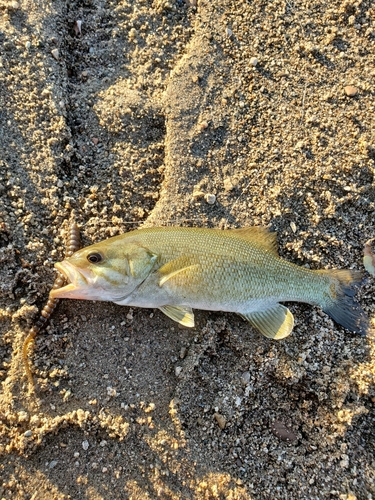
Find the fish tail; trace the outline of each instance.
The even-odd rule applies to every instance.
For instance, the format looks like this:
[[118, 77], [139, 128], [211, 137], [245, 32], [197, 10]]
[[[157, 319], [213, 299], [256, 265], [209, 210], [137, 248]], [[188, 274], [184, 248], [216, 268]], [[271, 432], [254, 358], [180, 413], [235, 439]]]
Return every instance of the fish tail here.
[[354, 297], [356, 292], [354, 287], [362, 282], [362, 274], [360, 271], [344, 270], [323, 270], [318, 272], [328, 277], [328, 289], [324, 291], [321, 307], [332, 319], [350, 331], [365, 336], [369, 328], [369, 321], [366, 315]]

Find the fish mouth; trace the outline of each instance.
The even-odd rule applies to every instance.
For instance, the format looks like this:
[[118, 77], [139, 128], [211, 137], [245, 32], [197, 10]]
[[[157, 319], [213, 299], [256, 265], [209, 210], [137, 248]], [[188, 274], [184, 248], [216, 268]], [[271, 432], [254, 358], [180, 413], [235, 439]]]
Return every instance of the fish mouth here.
[[69, 283], [61, 288], [55, 289], [50, 290], [50, 297], [54, 299], [67, 298], [83, 298], [84, 294], [84, 290], [87, 289], [88, 281], [84, 275], [74, 266], [66, 260], [62, 262], [55, 263], [54, 267], [64, 276]]

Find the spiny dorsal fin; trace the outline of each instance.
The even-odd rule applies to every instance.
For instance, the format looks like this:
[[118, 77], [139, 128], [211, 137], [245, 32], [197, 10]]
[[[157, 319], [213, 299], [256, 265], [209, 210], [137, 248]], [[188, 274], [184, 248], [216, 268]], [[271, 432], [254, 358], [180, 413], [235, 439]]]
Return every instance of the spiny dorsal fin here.
[[277, 240], [277, 232], [272, 232], [268, 229], [260, 226], [255, 226], [253, 227], [234, 229], [228, 230], [232, 236], [242, 239], [271, 252], [274, 254], [278, 255]]
[[187, 306], [181, 306], [165, 305], [158, 308], [163, 312], [163, 313], [173, 320], [179, 323], [184, 326], [189, 327], [194, 327], [194, 314], [191, 308]]
[[292, 331], [294, 324], [294, 317], [288, 308], [278, 303], [276, 306], [263, 311], [246, 314], [239, 314], [248, 321], [262, 333], [265, 337], [279, 340], [288, 336]]

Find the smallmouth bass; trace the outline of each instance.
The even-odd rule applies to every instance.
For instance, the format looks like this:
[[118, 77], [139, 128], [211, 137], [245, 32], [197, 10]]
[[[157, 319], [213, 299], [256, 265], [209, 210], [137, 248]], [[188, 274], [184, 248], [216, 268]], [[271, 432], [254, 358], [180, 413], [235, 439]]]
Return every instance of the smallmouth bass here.
[[362, 274], [358, 271], [346, 270], [311, 270], [296, 265], [280, 258], [277, 252], [276, 234], [261, 227], [227, 230], [173, 227], [139, 229], [108, 239], [78, 251], [62, 262], [55, 264], [56, 269], [64, 275], [70, 283], [62, 288], [50, 291], [51, 298], [65, 298], [108, 301], [123, 305], [152, 308], [158, 308], [170, 318], [188, 327], [194, 327], [194, 316], [192, 308], [214, 311], [236, 312], [267, 337], [281, 340], [292, 332], [294, 322], [293, 314], [279, 302], [296, 301], [318, 306], [338, 323], [350, 331], [365, 335], [368, 329], [368, 319], [355, 300], [352, 286], [360, 283]]

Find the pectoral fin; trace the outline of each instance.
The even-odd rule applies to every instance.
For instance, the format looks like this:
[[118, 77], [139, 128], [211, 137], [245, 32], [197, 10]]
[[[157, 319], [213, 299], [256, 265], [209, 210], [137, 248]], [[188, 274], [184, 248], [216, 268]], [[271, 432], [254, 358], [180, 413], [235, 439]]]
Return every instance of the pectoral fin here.
[[292, 331], [294, 324], [294, 317], [288, 308], [278, 303], [276, 306], [263, 311], [246, 314], [239, 314], [248, 321], [262, 333], [265, 337], [279, 340], [288, 336]]
[[[167, 263], [161, 267], [158, 272], [160, 276], [159, 285], [161, 287], [169, 280], [181, 273], [187, 273], [195, 270], [199, 267], [193, 264], [185, 265], [188, 263], [186, 258], [180, 258]], [[188, 273], [186, 278], [189, 279]]]
[[194, 327], [194, 314], [191, 308], [187, 306], [178, 306], [167, 305], [159, 307], [159, 308], [163, 313], [173, 320], [187, 327]]

